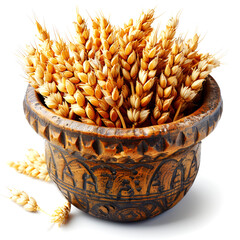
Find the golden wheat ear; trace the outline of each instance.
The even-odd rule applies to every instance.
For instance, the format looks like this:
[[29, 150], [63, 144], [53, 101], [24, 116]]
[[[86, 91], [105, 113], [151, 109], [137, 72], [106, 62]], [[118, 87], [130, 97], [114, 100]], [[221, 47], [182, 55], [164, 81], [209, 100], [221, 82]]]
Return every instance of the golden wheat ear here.
[[11, 194], [9, 198], [13, 201], [17, 203], [19, 205], [23, 206], [24, 209], [30, 212], [36, 212], [40, 210], [40, 208], [37, 203], [35, 199], [33, 197], [29, 197], [29, 196], [26, 192], [11, 188], [9, 190]]
[[27, 155], [26, 153], [27, 160], [14, 162], [12, 161], [8, 162], [8, 165], [13, 168], [18, 172], [34, 178], [40, 179], [44, 181], [50, 181], [50, 178], [48, 173], [47, 168], [46, 160], [44, 155], [39, 156], [41, 155], [35, 150], [31, 149], [29, 149]]
[[71, 204], [70, 202], [66, 202], [63, 206], [57, 208], [51, 216], [51, 222], [53, 223], [57, 223], [59, 227], [60, 225], [61, 227], [61, 225], [66, 223], [69, 217], [69, 215], [71, 208]]

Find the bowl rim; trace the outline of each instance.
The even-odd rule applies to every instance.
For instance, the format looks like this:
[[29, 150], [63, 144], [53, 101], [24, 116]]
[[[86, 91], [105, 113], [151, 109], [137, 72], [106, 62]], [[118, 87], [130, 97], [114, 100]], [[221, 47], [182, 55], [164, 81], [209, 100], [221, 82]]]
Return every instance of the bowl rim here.
[[219, 86], [212, 76], [209, 75], [206, 80], [206, 84], [204, 86], [204, 93], [202, 105], [195, 111], [191, 114], [171, 123], [167, 123], [159, 125], [150, 126], [139, 128], [112, 128], [101, 126], [88, 125], [79, 121], [69, 119], [59, 116], [49, 109], [41, 102], [37, 92], [29, 84], [26, 92], [24, 100], [24, 109], [27, 107], [36, 114], [40, 118], [44, 121], [55, 126], [57, 128], [62, 129], [73, 132], [79, 134], [84, 134], [106, 138], [111, 138], [132, 139], [147, 138], [161, 134], [170, 133], [174, 131], [182, 131], [186, 128], [196, 126], [200, 124], [216, 112], [220, 108], [222, 108], [222, 99]]

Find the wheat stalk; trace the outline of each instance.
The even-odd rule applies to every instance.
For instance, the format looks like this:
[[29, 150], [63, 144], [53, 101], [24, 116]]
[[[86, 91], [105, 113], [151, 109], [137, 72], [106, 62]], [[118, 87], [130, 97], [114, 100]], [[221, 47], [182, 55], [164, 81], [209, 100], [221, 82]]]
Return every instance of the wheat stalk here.
[[27, 159], [32, 163], [38, 166], [44, 164], [46, 164], [46, 160], [44, 154], [41, 155], [38, 153], [39, 152], [33, 149], [28, 149], [28, 151], [26, 155]]
[[[76, 10], [77, 18], [77, 22], [74, 22], [75, 27], [77, 35], [76, 37], [77, 41], [80, 45], [83, 45], [86, 49], [86, 45], [87, 46], [87, 48], [90, 43], [87, 42], [91, 39], [90, 37], [90, 33], [87, 27], [87, 25], [85, 19], [83, 19], [79, 13], [78, 9]], [[90, 46], [85, 50], [90, 50], [91, 48], [91, 44]]]
[[66, 202], [63, 206], [59, 207], [50, 215], [40, 208], [35, 199], [34, 198], [29, 196], [26, 192], [18, 190], [13, 188], [9, 188], [10, 194], [9, 199], [10, 199], [16, 203], [21, 206], [27, 211], [32, 212], [36, 212], [40, 211], [50, 216], [50, 221], [53, 223], [58, 223], [58, 226], [62, 226], [61, 225], [66, 223], [68, 219], [71, 208], [71, 204], [70, 202]]
[[20, 173], [24, 174], [31, 177], [43, 180], [44, 181], [50, 181], [50, 178], [47, 170], [47, 166], [46, 161], [44, 155], [40, 156], [38, 152], [36, 150], [30, 149], [29, 148], [27, 155], [26, 154], [28, 161], [20, 161], [14, 162], [12, 161], [8, 162], [8, 165], [13, 168]]
[[137, 53], [141, 56], [142, 55], [142, 51], [145, 47], [146, 46], [146, 42], [148, 39], [148, 38], [153, 30], [152, 26], [151, 26], [154, 20], [155, 20], [154, 13], [155, 15], [155, 11], [154, 9], [150, 9], [145, 12], [142, 12], [139, 18], [135, 24], [132, 27], [139, 31], [139, 34], [137, 35], [138, 45], [136, 49]]
[[100, 36], [102, 44], [103, 54], [105, 65], [107, 68], [107, 78], [106, 83], [101, 85], [103, 89], [102, 93], [103, 93], [105, 101], [111, 106], [109, 117], [111, 122], [103, 120], [104, 124], [108, 126], [114, 122], [116, 127], [121, 127], [126, 128], [125, 122], [119, 109], [122, 105], [124, 100], [124, 96], [121, 92], [122, 87], [124, 82], [122, 77], [120, 75], [119, 52], [118, 54], [119, 49], [119, 45], [116, 39], [116, 32], [108, 20], [104, 16], [100, 16], [100, 30], [101, 32]]
[[31, 177], [39, 179], [46, 181], [50, 181], [50, 180], [46, 166], [43, 165], [39, 167], [34, 166], [34, 164], [29, 163], [25, 161], [12, 162], [12, 161], [8, 163], [9, 166], [13, 168], [20, 173], [24, 174]]
[[41, 211], [41, 209], [38, 205], [36, 201], [33, 197], [29, 197], [29, 196], [26, 192], [17, 190], [12, 188], [13, 189], [9, 189], [9, 190], [11, 194], [9, 198], [13, 201], [17, 203], [19, 205], [23, 206], [24, 209], [28, 211], [33, 212]]
[[211, 55], [207, 54], [208, 55], [202, 55], [200, 60], [192, 71], [187, 75], [185, 80], [182, 85], [180, 92], [180, 94], [175, 104], [175, 107], [177, 107], [177, 111], [173, 120], [176, 120], [178, 115], [180, 112], [183, 105], [188, 103], [192, 101], [197, 95], [201, 90], [204, 82], [212, 70], [214, 68], [220, 65], [220, 62]]
[[92, 23], [93, 35], [93, 48], [96, 52], [100, 49], [102, 42], [101, 44], [100, 34], [101, 30], [100, 32], [100, 18], [98, 17], [94, 18], [96, 19], [91, 18]]
[[[119, 40], [120, 48], [119, 53], [120, 57], [122, 74], [125, 80], [130, 83], [131, 90], [131, 94], [135, 94], [134, 87], [134, 83], [135, 85], [137, 75], [140, 68], [140, 57], [141, 53], [140, 49], [144, 48], [145, 44], [145, 38], [150, 34], [152, 30], [151, 25], [154, 20], [154, 11], [153, 9], [146, 12], [146, 13], [142, 12], [139, 19], [135, 24], [131, 24], [131, 28], [126, 31], [120, 29], [118, 36]], [[141, 42], [144, 42], [144, 44], [140, 45]]]
[[[87, 124], [111, 127], [136, 127], [147, 126], [151, 124], [161, 124], [179, 119], [184, 113], [186, 108], [190, 108], [191, 104], [199, 93], [206, 78], [219, 63], [212, 55], [199, 53], [197, 49], [199, 41], [199, 35], [195, 34], [192, 39], [187, 40], [175, 37], [176, 32], [179, 21], [179, 14], [173, 18], [169, 19], [165, 29], [161, 31], [159, 36], [152, 26], [155, 10], [151, 9], [141, 13], [136, 22], [132, 19], [122, 28], [113, 26], [109, 19], [105, 18], [103, 14], [99, 14], [96, 18], [91, 18], [92, 24], [92, 32], [88, 29], [86, 20], [77, 12], [77, 17], [74, 23], [76, 34], [76, 41], [66, 43], [57, 33], [55, 40], [51, 39], [47, 30], [36, 21], [39, 43], [35, 46], [27, 46], [24, 58], [25, 71], [28, 77], [28, 81], [43, 98], [46, 106], [60, 116], [80, 121]], [[146, 121], [150, 114], [152, 121]]]
[[140, 69], [136, 83], [135, 89], [130, 97], [130, 102], [131, 108], [127, 112], [129, 120], [133, 123], [133, 127], [144, 122], [147, 118], [151, 111], [145, 109], [151, 101], [153, 95], [152, 88], [155, 84], [156, 68], [158, 64], [158, 60], [157, 37], [157, 32], [153, 32], [149, 38], [143, 51], [142, 57], [140, 61]]
[[196, 52], [199, 42], [199, 35], [197, 34], [195, 34], [192, 39], [186, 40], [188, 41], [183, 42], [184, 47], [183, 52], [184, 56], [184, 60], [182, 64], [183, 70], [184, 68], [184, 73], [186, 73], [191, 69], [194, 64], [196, 64], [195, 59], [199, 55], [197, 51]]
[[173, 43], [172, 47], [167, 59], [165, 68], [161, 72], [159, 80], [157, 84], [155, 106], [153, 113], [153, 117], [152, 121], [154, 124], [154, 118], [157, 122], [157, 124], [161, 124], [166, 122], [169, 118], [171, 113], [170, 108], [173, 101], [178, 95], [176, 88], [178, 85], [178, 81], [182, 72], [181, 66], [183, 59], [183, 47], [182, 42], [179, 40]]
[[130, 36], [126, 35], [124, 35], [124, 38], [119, 38], [120, 46], [119, 54], [120, 56], [121, 66], [122, 74], [124, 78], [124, 79], [130, 83], [131, 89], [132, 94], [134, 94], [134, 84], [138, 73], [139, 67], [139, 57], [134, 49], [134, 45], [136, 42], [130, 39], [131, 35]]
[[[29, 75], [29, 83], [32, 83], [35, 88], [37, 92], [44, 96], [45, 104], [51, 109], [52, 109], [58, 114], [64, 117], [68, 117], [69, 111], [68, 104], [63, 100], [61, 95], [57, 92], [57, 88], [64, 93], [66, 88], [61, 88], [60, 84], [65, 85], [66, 78], [71, 78], [73, 75], [71, 65], [67, 60], [69, 60], [69, 51], [65, 43], [60, 39], [54, 42], [50, 40], [50, 37], [47, 31], [36, 21], [36, 25], [38, 30], [38, 38], [43, 43], [39, 45], [40, 49], [32, 49], [27, 51], [28, 56], [25, 56], [25, 62], [27, 62], [27, 72], [32, 71]], [[57, 81], [59, 84], [55, 85]]]
[[155, 103], [155, 107], [153, 111], [153, 116], [152, 123], [155, 123], [154, 118], [157, 122], [157, 124], [161, 124], [166, 122], [168, 119], [170, 115], [170, 111], [169, 110], [172, 102], [174, 98], [173, 91], [173, 87], [170, 85], [169, 87], [168, 85], [166, 76], [162, 73], [157, 84], [156, 96]]
[[178, 26], [179, 20], [179, 15], [178, 15], [174, 18], [170, 18], [166, 26], [165, 30], [161, 30], [159, 42], [158, 44], [160, 49], [159, 54], [159, 56], [162, 60], [159, 64], [158, 68], [160, 68], [164, 65], [164, 61], [168, 56], [168, 55], [170, 52], [174, 41], [174, 37], [176, 33], [176, 30]]
[[71, 204], [70, 202], [66, 202], [62, 207], [58, 207], [54, 212], [55, 213], [51, 214], [51, 222], [54, 223], [58, 223], [58, 226], [62, 226], [60, 225], [65, 224], [68, 219], [71, 208]]
[[[122, 37], [125, 35], [131, 36], [132, 39], [133, 37], [136, 41], [137, 39], [137, 47], [139, 51], [140, 54], [141, 52], [141, 50], [145, 47], [146, 43], [146, 40], [151, 33], [153, 29], [151, 25], [155, 19], [154, 14], [155, 14], [155, 10], [154, 9], [150, 9], [145, 12], [142, 12], [136, 22], [134, 22], [132, 18], [130, 19], [129, 20], [128, 24], [124, 24], [124, 28], [120, 28], [119, 31], [120, 36]], [[131, 32], [135, 33], [135, 35], [132, 35]]]
[[58, 223], [58, 226], [62, 226], [61, 225], [66, 223], [68, 219], [71, 208], [71, 204], [70, 202], [66, 202], [63, 206], [57, 208], [51, 215], [47, 213], [39, 207], [39, 206], [34, 198], [28, 195], [25, 191], [21, 191], [14, 188], [9, 188], [10, 194], [9, 199], [10, 199], [16, 203], [21, 206], [27, 211], [32, 212], [36, 212], [40, 211], [50, 216], [50, 221], [53, 223]]
[[[109, 105], [104, 98], [103, 91], [104, 90], [106, 90], [106, 82], [108, 74], [108, 69], [106, 65], [103, 66], [97, 58], [93, 59], [90, 59], [89, 62], [93, 70], [94, 81], [94, 85], [88, 84], [84, 84], [80, 86], [83, 90], [83, 94], [86, 96], [87, 100], [91, 105], [90, 104], [88, 108], [90, 115], [94, 111], [98, 114], [94, 114], [95, 117], [96, 115], [95, 121], [96, 119], [95, 124], [100, 125], [102, 124], [102, 118], [109, 117], [108, 111], [110, 106]], [[89, 120], [81, 118], [81, 120], [82, 120], [86, 123], [94, 124], [94, 119], [89, 119]], [[95, 109], [91, 108], [92, 105]]]

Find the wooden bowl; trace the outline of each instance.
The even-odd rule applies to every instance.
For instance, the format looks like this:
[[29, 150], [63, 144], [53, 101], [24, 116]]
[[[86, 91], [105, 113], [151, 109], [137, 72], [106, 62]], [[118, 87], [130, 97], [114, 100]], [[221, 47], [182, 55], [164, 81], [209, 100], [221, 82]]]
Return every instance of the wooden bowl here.
[[128, 222], [142, 220], [153, 217], [175, 206], [184, 196], [193, 184], [199, 168], [201, 145], [201, 140], [212, 132], [221, 116], [222, 110], [222, 101], [219, 87], [213, 78], [209, 76], [203, 89], [203, 103], [197, 110], [188, 116], [172, 123], [133, 129], [122, 129], [93, 126], [58, 116], [44, 106], [35, 90], [29, 86], [24, 100], [24, 110], [27, 120], [37, 133], [46, 140], [45, 150], [48, 169], [51, 178], [56, 184], [67, 200], [80, 209], [96, 217], [113, 221]]

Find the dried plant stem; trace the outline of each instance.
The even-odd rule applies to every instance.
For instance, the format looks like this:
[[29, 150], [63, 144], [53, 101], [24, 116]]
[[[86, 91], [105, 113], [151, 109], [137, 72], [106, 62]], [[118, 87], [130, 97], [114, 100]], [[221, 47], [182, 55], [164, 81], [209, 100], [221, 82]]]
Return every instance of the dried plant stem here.
[[121, 121], [123, 129], [124, 128], [126, 128], [126, 124], [122, 115], [118, 108], [114, 107], [114, 108], [118, 115]]
[[134, 83], [131, 81], [130, 83], [132, 96], [133, 95], [135, 94], [134, 86]]
[[181, 101], [178, 107], [174, 117], [173, 120], [174, 121], [176, 121], [181, 110], [183, 103], [182, 101]]

